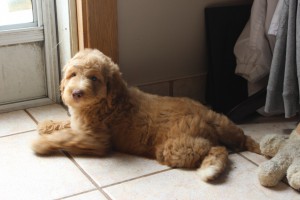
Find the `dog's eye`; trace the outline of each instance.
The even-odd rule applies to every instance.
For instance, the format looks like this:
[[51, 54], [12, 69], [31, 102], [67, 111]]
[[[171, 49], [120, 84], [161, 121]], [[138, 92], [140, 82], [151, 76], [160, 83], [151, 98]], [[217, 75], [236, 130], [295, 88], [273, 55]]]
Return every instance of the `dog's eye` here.
[[71, 77], [75, 77], [76, 75], [76, 73], [74, 71], [71, 75]]
[[97, 81], [98, 80], [97, 77], [93, 76], [90, 78], [92, 81]]

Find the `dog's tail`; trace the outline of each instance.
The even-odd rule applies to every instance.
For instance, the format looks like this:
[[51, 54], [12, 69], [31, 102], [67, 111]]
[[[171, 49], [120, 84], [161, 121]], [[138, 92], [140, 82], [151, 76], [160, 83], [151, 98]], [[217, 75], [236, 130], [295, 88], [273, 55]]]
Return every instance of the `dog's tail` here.
[[[207, 155], [203, 160], [200, 167], [197, 171], [203, 181], [207, 181], [206, 182], [214, 180], [221, 174], [225, 171], [227, 162], [228, 162], [228, 153], [225, 147], [218, 146], [216, 147], [212, 147]], [[246, 137], [245, 146], [247, 151], [248, 150], [256, 153], [260, 153], [259, 145], [251, 138], [247, 136]]]
[[202, 162], [200, 167], [197, 171], [197, 172], [202, 180], [208, 182], [206, 181], [211, 181], [215, 179], [226, 169], [226, 165], [228, 160], [228, 153], [225, 147], [218, 146], [216, 147], [212, 147], [207, 155]]
[[[207, 182], [210, 181], [215, 180], [221, 174], [225, 171], [227, 163], [228, 163], [228, 152], [225, 147], [219, 146], [215, 146], [217, 147], [212, 147], [209, 152], [204, 158], [199, 169], [198, 168], [197, 172], [202, 180]], [[260, 153], [259, 145], [251, 138], [247, 136], [246, 137], [245, 146], [246, 150], [248, 150], [256, 153]]]

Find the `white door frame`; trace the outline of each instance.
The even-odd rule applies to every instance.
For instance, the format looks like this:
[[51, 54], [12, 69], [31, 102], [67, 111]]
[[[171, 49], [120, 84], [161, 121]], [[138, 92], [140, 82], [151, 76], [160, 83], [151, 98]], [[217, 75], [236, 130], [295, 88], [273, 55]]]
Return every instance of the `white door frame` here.
[[[34, 27], [25, 28], [17, 30], [9, 30], [0, 32], [0, 45], [9, 45], [32, 42], [44, 41], [44, 54], [46, 71], [47, 93], [47, 97], [38, 99], [19, 102], [10, 104], [0, 105], [0, 112], [6, 112], [19, 109], [24, 109], [26, 108], [61, 102], [60, 98], [59, 85], [59, 75], [58, 48], [56, 32], [55, 5], [55, 1], [51, 0], [34, 0], [36, 3], [38, 26]], [[18, 35], [22, 35], [22, 37], [18, 37]]]

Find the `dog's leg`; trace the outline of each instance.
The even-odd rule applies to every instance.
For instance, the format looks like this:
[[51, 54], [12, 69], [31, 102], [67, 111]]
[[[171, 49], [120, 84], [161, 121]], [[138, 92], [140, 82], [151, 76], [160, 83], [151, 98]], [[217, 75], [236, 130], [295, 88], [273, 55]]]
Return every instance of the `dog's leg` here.
[[41, 122], [40, 122], [37, 127], [37, 130], [40, 135], [46, 134], [50, 134], [54, 132], [55, 131], [67, 128], [70, 128], [70, 121], [60, 121], [46, 120]]
[[156, 159], [161, 163], [167, 165], [171, 167], [190, 168], [195, 168], [199, 166], [201, 162], [208, 153], [211, 147], [211, 143], [207, 140], [202, 138], [197, 138], [184, 135], [178, 138], [171, 138], [167, 140], [156, 149]]
[[219, 141], [223, 144], [231, 149], [231, 150], [238, 151], [248, 150], [259, 154], [260, 153], [259, 144], [249, 136], [245, 135], [242, 129], [237, 126], [230, 120], [224, 115], [215, 112], [210, 110], [205, 116], [205, 120], [207, 124], [213, 128], [218, 136]]
[[108, 135], [101, 134], [85, 133], [79, 133], [74, 132], [71, 128], [67, 128], [58, 131], [54, 131], [52, 134], [48, 134], [40, 135], [38, 139], [33, 142], [32, 147], [34, 152], [41, 155], [45, 155], [53, 153], [59, 150], [65, 150], [70, 153], [75, 154], [91, 154], [95, 155], [104, 156], [109, 151], [110, 147], [110, 139]]
[[217, 146], [219, 147], [212, 147], [209, 152], [209, 153], [204, 159], [202, 162], [201, 166], [198, 170], [198, 174], [199, 174], [202, 180], [206, 181], [210, 181], [215, 179], [216, 178], [225, 170], [228, 159], [228, 153], [225, 147]]

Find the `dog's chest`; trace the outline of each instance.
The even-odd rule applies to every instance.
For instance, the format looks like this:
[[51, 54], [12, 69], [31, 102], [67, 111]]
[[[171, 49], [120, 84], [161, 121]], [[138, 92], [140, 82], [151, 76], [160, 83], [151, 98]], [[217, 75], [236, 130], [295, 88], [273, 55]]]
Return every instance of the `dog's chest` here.
[[76, 117], [71, 117], [71, 129], [79, 131], [82, 129], [82, 124], [79, 119], [75, 118]]

